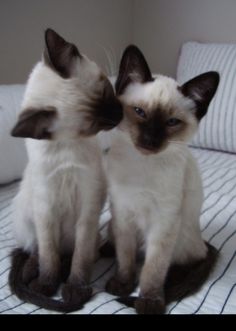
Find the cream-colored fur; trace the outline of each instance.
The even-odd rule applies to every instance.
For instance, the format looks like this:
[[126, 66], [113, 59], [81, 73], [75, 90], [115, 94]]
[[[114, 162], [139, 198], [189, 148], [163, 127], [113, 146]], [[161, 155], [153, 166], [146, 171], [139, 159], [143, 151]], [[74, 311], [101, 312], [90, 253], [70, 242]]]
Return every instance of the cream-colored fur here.
[[[134, 303], [137, 312], [143, 314], [164, 313], [166, 301], [177, 299], [195, 291], [201, 286], [212, 268], [213, 262], [209, 261], [209, 250], [201, 236], [199, 220], [203, 198], [201, 179], [196, 162], [188, 149], [187, 144], [197, 130], [199, 121], [206, 114], [208, 106], [216, 91], [219, 81], [219, 74], [215, 72], [206, 73], [195, 78], [180, 86], [171, 78], [160, 75], [153, 79], [150, 69], [141, 51], [135, 45], [129, 45], [123, 53], [116, 83], [116, 92], [122, 104], [124, 113], [123, 118], [113, 137], [111, 149], [107, 156], [107, 174], [112, 210], [111, 233], [114, 238], [117, 258], [117, 272], [107, 283], [106, 288], [110, 293], [124, 297], [130, 294], [135, 288], [135, 271], [136, 254], [138, 250], [143, 249], [145, 258], [139, 281], [140, 292]], [[193, 269], [187, 274], [188, 267], [192, 269], [194, 265], [198, 265], [199, 279], [196, 283]], [[180, 272], [184, 280], [181, 284], [179, 277], [177, 282], [169, 279]], [[170, 269], [175, 264], [174, 274]]]
[[[115, 279], [124, 284], [133, 278], [136, 250], [143, 246], [145, 252], [145, 261], [140, 278], [141, 295], [155, 297], [155, 290], [159, 291], [162, 287], [170, 265], [174, 263], [182, 264], [206, 258], [207, 248], [201, 236], [199, 221], [203, 197], [201, 179], [197, 164], [187, 146], [187, 142], [197, 129], [198, 123], [194, 113], [195, 108], [192, 100], [183, 96], [177, 89], [177, 83], [172, 79], [159, 75], [154, 82], [142, 84], [138, 83], [131, 84], [120, 97], [124, 108], [132, 106], [141, 106], [146, 110], [154, 107], [168, 110], [174, 108], [172, 115], [182, 117], [188, 126], [181, 138], [179, 143], [170, 141], [165, 149], [160, 152], [146, 155], [137, 149], [129, 133], [129, 123], [126, 119], [126, 115], [113, 136], [111, 148], [106, 160], [107, 174], [112, 206], [112, 232], [115, 240], [118, 264], [118, 268]], [[114, 280], [110, 280], [109, 288]]]
[[104, 89], [105, 78], [98, 66], [83, 55], [82, 61], [78, 60], [71, 77], [66, 80], [45, 63], [44, 58], [35, 67], [30, 75], [22, 105], [22, 110], [25, 114], [30, 109], [49, 109], [56, 109], [57, 115], [49, 130], [53, 135], [53, 139], [47, 140], [26, 139], [26, 143], [29, 161], [23, 177], [19, 192], [15, 199], [13, 221], [14, 219], [14, 231], [18, 246], [32, 254], [38, 253], [39, 257], [40, 277], [47, 275], [52, 278], [59, 272], [60, 264], [60, 255], [73, 254], [72, 266], [69, 280], [79, 284], [88, 282], [91, 269], [95, 254], [95, 249], [98, 232], [98, 222], [100, 213], [106, 197], [106, 187], [102, 165], [102, 153], [96, 136], [85, 137], [79, 134], [90, 124], [88, 116], [91, 111], [88, 105], [92, 98], [102, 97]]
[[[120, 217], [119, 212], [119, 208], [122, 215], [127, 214], [128, 218], [128, 223], [123, 226], [130, 226], [130, 223], [142, 233], [142, 237], [146, 244], [146, 235], [153, 232], [156, 227], [155, 234], [159, 233], [156, 239], [175, 227], [181, 227], [177, 241], [174, 237], [175, 248], [173, 252], [172, 260], [176, 262], [186, 262], [188, 258], [197, 257], [204, 257], [206, 250], [200, 235], [199, 224], [200, 211], [203, 197], [201, 180], [196, 162], [192, 156], [187, 146], [180, 144], [171, 143], [167, 149], [159, 154], [149, 155], [143, 155], [137, 150], [128, 136], [122, 130], [116, 129], [116, 131], [110, 151], [107, 157], [107, 169], [108, 179], [114, 214], [119, 213], [115, 217], [121, 222], [126, 223], [125, 217]], [[171, 245], [171, 236], [167, 242]]]

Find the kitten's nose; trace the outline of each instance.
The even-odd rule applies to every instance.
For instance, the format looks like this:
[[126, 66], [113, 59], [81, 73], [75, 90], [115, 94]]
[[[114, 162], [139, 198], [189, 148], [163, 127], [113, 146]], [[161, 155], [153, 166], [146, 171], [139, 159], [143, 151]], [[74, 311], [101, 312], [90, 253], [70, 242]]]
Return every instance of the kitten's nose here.
[[144, 134], [143, 137], [143, 142], [145, 146], [149, 147], [153, 147], [155, 146], [155, 142], [152, 137], [148, 134]]

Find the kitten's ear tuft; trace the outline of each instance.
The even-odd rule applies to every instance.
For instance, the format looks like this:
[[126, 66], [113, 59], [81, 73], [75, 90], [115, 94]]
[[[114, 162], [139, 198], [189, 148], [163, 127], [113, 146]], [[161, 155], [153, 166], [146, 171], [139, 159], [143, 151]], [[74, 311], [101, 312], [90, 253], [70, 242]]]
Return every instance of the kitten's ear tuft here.
[[79, 57], [81, 59], [82, 57], [75, 45], [64, 40], [61, 36], [51, 29], [47, 29], [45, 33], [45, 39], [44, 62], [48, 65], [60, 75], [64, 78], [70, 78], [76, 65], [76, 61]]
[[53, 106], [45, 110], [33, 109], [28, 109], [21, 113], [19, 117], [18, 121], [13, 129], [12, 128], [11, 135], [14, 137], [30, 138], [42, 140], [40, 139], [52, 139], [52, 132], [53, 124], [57, 116], [57, 111]]
[[197, 107], [196, 110], [196, 116], [199, 121], [204, 117], [207, 112], [208, 107], [216, 92], [220, 81], [220, 77], [218, 72], [211, 71], [200, 75], [192, 79], [179, 88], [181, 92], [182, 92], [184, 96], [188, 97], [194, 101]]
[[137, 46], [131, 45], [125, 49], [122, 57], [119, 69], [119, 74], [115, 86], [117, 95], [121, 95], [129, 84], [135, 82], [143, 83], [148, 82], [153, 80], [150, 69], [148, 65], [144, 56]]

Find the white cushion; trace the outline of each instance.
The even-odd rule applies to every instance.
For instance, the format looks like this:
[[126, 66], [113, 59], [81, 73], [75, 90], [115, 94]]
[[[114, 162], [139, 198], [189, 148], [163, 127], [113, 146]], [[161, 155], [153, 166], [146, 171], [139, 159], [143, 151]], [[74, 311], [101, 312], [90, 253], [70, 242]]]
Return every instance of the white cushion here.
[[24, 91], [25, 87], [24, 85], [1, 85], [0, 88], [0, 184], [2, 184], [21, 178], [24, 169], [27, 162], [27, 157], [24, 139], [16, 138], [10, 136], [10, 132], [17, 120], [17, 115], [20, 110], [20, 106]]
[[202, 73], [213, 70], [219, 72], [220, 76], [220, 84], [216, 94], [212, 102], [211, 103], [206, 116], [201, 122], [199, 130], [192, 143], [194, 146], [229, 152], [236, 153], [236, 44], [204, 44], [196, 42], [187, 42], [182, 47], [178, 65], [177, 76], [177, 81], [181, 84]]

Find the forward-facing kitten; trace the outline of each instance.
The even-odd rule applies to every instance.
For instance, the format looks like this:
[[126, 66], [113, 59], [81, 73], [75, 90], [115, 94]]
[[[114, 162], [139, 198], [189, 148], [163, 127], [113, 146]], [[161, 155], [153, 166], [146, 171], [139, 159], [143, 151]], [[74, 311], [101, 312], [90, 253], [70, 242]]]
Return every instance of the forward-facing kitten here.
[[201, 75], [180, 86], [173, 79], [160, 75], [153, 79], [149, 68], [141, 52], [134, 46], [129, 46], [123, 54], [120, 66], [119, 74], [116, 84], [116, 91], [123, 106], [124, 116], [117, 130], [107, 160], [107, 173], [111, 197], [112, 215], [112, 234], [114, 238], [118, 265], [116, 275], [108, 281], [106, 288], [109, 293], [125, 297], [135, 289], [136, 257], [137, 250], [142, 246], [145, 252], [145, 260], [142, 268], [139, 282], [140, 290], [139, 298], [133, 300], [137, 313], [163, 313], [167, 302], [190, 294], [200, 287], [209, 274], [216, 260], [216, 250], [211, 246], [203, 241], [200, 230], [199, 220], [203, 197], [201, 180], [196, 163], [189, 150], [186, 143], [197, 130], [199, 122], [206, 113], [209, 105], [217, 89], [219, 81], [219, 75], [215, 72], [209, 72]]
[[[78, 308], [90, 297], [92, 290], [88, 285], [95, 254], [99, 216], [106, 197], [106, 189], [100, 151], [96, 135], [101, 130], [109, 130], [118, 124], [122, 117], [121, 105], [116, 99], [112, 86], [96, 64], [80, 53], [76, 46], [66, 41], [52, 30], [48, 29], [45, 34], [45, 49], [42, 60], [36, 65], [29, 78], [22, 106], [22, 111], [11, 135], [17, 137], [34, 138], [26, 140], [29, 160], [20, 189], [15, 201], [14, 228], [19, 249], [13, 252], [12, 268], [9, 278], [11, 290], [23, 300], [31, 302], [48, 309], [55, 309], [61, 311], [70, 311]], [[64, 302], [44, 297], [53, 295], [62, 281], [63, 257], [72, 256], [70, 275], [61, 289]]]

